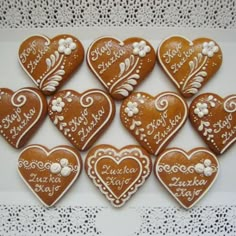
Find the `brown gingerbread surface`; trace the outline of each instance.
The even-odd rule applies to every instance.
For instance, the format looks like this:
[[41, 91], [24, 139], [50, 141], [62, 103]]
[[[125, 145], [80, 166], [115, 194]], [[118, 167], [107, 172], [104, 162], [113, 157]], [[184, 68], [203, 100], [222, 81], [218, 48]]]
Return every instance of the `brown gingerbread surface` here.
[[88, 49], [87, 54], [87, 62], [91, 70], [107, 90], [113, 98], [120, 100], [130, 95], [134, 90], [147, 76], [152, 70], [155, 64], [155, 52], [153, 48], [149, 42], [144, 39], [135, 37], [127, 39], [123, 41], [112, 37], [101, 37], [93, 42]]
[[158, 60], [165, 72], [169, 77], [180, 92], [184, 97], [190, 97], [195, 95], [213, 76], [219, 69], [222, 63], [222, 52], [220, 47], [214, 40], [207, 38], [198, 38], [192, 41], [182, 36], [170, 36], [162, 41], [158, 48], [157, 54]]
[[65, 34], [60, 34], [51, 39], [43, 35], [35, 35], [30, 37], [23, 41], [19, 48], [18, 57], [20, 63], [22, 67], [37, 86], [45, 95], [49, 95], [53, 94], [57, 90], [67, 81], [76, 70], [82, 62], [84, 57], [84, 51], [83, 46], [79, 40], [73, 36]]

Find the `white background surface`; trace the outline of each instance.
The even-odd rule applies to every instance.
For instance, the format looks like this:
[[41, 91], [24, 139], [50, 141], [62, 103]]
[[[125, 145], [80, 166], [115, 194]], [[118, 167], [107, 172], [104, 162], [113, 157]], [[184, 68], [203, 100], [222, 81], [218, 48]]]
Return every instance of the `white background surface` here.
[[[95, 28], [73, 28], [75, 29], [35, 30], [0, 30], [0, 68], [1, 74], [0, 83], [0, 87], [6, 87], [13, 90], [17, 90], [23, 87], [34, 87], [34, 84], [20, 66], [17, 59], [18, 49], [22, 41], [33, 34], [44, 34], [49, 37], [64, 33], [72, 34], [82, 42], [86, 51], [90, 43], [97, 38], [104, 35], [109, 35], [123, 39], [134, 36], [142, 37], [149, 41], [156, 50], [161, 40], [173, 34], [179, 34], [192, 39], [199, 37], [208, 37], [213, 39], [218, 42], [223, 52], [223, 62], [221, 68], [213, 78], [200, 91], [200, 93], [209, 92], [216, 93], [223, 97], [231, 94], [236, 93], [235, 62], [236, 60], [236, 31], [230, 30], [197, 30], [175, 29], [139, 28], [100, 28], [99, 31]], [[120, 209], [114, 209], [102, 194], [92, 183], [88, 178], [84, 170], [81, 175], [68, 192], [57, 204], [59, 206], [73, 205], [80, 206], [104, 206], [108, 209], [103, 212], [97, 222], [103, 230], [104, 235], [122, 235], [128, 235], [138, 224], [139, 219], [133, 212], [133, 208], [139, 206], [165, 206], [178, 207], [178, 204], [154, 177], [153, 172], [147, 181], [129, 201]], [[0, 136], [0, 204], [25, 204], [40, 205], [40, 203], [30, 191], [18, 175], [17, 170], [17, 162], [20, 151], [13, 148]], [[235, 183], [236, 175], [236, 145], [234, 144], [226, 153], [219, 157], [220, 167], [220, 172], [218, 178], [213, 186], [197, 205], [215, 205], [223, 204], [229, 205], [236, 204], [236, 187]], [[120, 101], [115, 103], [117, 109], [115, 119], [107, 130], [98, 140], [94, 145], [106, 143], [113, 145], [119, 148], [126, 145], [133, 144], [137, 144], [135, 140], [120, 123], [119, 112]], [[40, 144], [51, 148], [58, 145], [71, 145], [57, 129], [47, 116], [47, 118], [27, 144]], [[154, 96], [163, 91], [177, 91], [172, 83], [163, 72], [157, 63], [148, 78], [135, 90], [146, 92]], [[72, 89], [82, 92], [88, 89], [95, 88], [104, 89], [100, 83], [90, 71], [84, 59], [83, 64], [65, 85], [60, 89]], [[207, 147], [195, 131], [191, 126], [188, 120], [181, 130], [167, 147], [178, 147], [187, 150], [200, 146]], [[121, 229], [114, 222], [118, 221], [129, 222], [130, 227]], [[86, 156], [86, 152], [81, 152], [83, 161]], [[110, 223], [106, 228], [108, 218]], [[193, 99], [188, 99], [188, 104]], [[155, 160], [154, 155], [151, 159]]]

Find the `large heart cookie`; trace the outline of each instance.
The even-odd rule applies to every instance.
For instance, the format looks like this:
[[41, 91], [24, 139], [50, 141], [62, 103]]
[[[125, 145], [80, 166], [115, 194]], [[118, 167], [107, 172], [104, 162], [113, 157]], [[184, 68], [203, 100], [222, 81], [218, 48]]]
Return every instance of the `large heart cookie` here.
[[72, 90], [68, 90], [60, 91], [51, 98], [49, 105], [49, 117], [57, 127], [70, 142], [81, 151], [88, 149], [98, 138], [107, 128], [113, 119], [115, 112], [115, 106], [113, 101], [106, 93], [101, 90], [93, 89], [80, 94]]
[[83, 47], [81, 43], [78, 39], [71, 35], [62, 34], [50, 39], [46, 36], [40, 35], [31, 36], [24, 41], [19, 48], [18, 57], [20, 63], [23, 68], [29, 76], [42, 92], [46, 95], [50, 95], [60, 88], [64, 82], [66, 82], [79, 66], [82, 62], [84, 57], [84, 51]]
[[120, 111], [120, 115], [122, 123], [126, 128], [146, 150], [155, 155], [165, 148], [165, 147], [171, 140], [177, 132], [182, 126], [185, 122], [187, 117], [188, 110], [187, 105], [183, 99], [178, 95], [174, 93], [170, 92], [165, 92], [153, 97], [151, 95], [141, 92], [137, 92], [132, 94], [126, 99], [122, 103]]
[[176, 148], [172, 148], [165, 151], [158, 157], [154, 166], [154, 172], [157, 178], [179, 203], [185, 208], [190, 208], [200, 200], [213, 184], [218, 174], [219, 164], [215, 155], [204, 148], [198, 148], [194, 149], [187, 153], [180, 149]]
[[160, 63], [166, 73], [171, 79], [175, 85], [184, 97], [190, 97], [196, 94], [213, 75], [217, 72], [221, 65], [222, 61], [222, 53], [220, 48], [218, 44], [212, 40], [207, 38], [199, 38], [192, 41], [180, 36], [171, 36], [163, 41], [159, 46], [157, 55]]
[[37, 129], [45, 117], [47, 112], [47, 104], [46, 100], [39, 90], [32, 88], [23, 88], [15, 92], [9, 89], [5, 88], [0, 88], [0, 134], [6, 139], [9, 144], [16, 148], [20, 148], [28, 141], [31, 136]]
[[87, 173], [89, 177], [93, 182], [106, 197], [111, 203], [115, 207], [119, 207], [123, 206], [145, 181], [149, 176], [151, 172], [152, 166], [151, 159], [147, 152], [138, 146], [134, 146], [132, 145], [124, 147], [119, 150], [109, 145], [99, 145], [90, 150], [86, 157], [85, 164], [85, 168]]
[[203, 139], [212, 151], [217, 154], [221, 154], [225, 152], [236, 140], [236, 95], [232, 95], [227, 97], [223, 99], [219, 95], [211, 93], [206, 93], [200, 95], [193, 100], [190, 106], [189, 110], [189, 114], [191, 122], [193, 126]]
[[73, 183], [79, 175], [82, 169], [82, 163], [80, 155], [75, 149], [68, 146], [59, 146], [54, 148], [50, 150], [40, 145], [30, 145], [23, 150], [20, 155], [18, 162], [18, 170], [20, 175], [24, 181], [36, 196], [45, 206], [50, 207], [54, 205], [68, 190]]
[[139, 38], [130, 38], [123, 41], [110, 37], [102, 37], [97, 40], [91, 44], [88, 50], [87, 55], [87, 61], [90, 68], [103, 85], [109, 92], [113, 98], [118, 99], [123, 99], [133, 92], [136, 86], [139, 85], [152, 70], [155, 64], [155, 52], [152, 46], [146, 40]]

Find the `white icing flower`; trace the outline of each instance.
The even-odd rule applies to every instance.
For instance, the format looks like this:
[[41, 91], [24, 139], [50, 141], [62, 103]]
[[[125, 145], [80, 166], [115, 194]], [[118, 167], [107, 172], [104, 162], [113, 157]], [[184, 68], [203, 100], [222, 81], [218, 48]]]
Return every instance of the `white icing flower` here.
[[133, 54], [135, 55], [139, 55], [141, 57], [145, 57], [147, 53], [149, 53], [151, 49], [150, 46], [147, 46], [145, 41], [141, 40], [143, 41], [133, 43]]
[[137, 107], [138, 104], [135, 102], [129, 102], [128, 101], [127, 106], [124, 111], [125, 111], [125, 114], [126, 112], [128, 116], [131, 117], [136, 114], [138, 114], [139, 110]]
[[200, 174], [203, 173], [205, 168], [203, 164], [201, 163], [197, 163], [199, 164], [196, 164], [194, 168], [196, 172]]
[[52, 165], [51, 163], [50, 169], [51, 173], [56, 174], [60, 173], [61, 169], [61, 165], [58, 163], [53, 163]]
[[209, 57], [213, 57], [214, 53], [217, 53], [219, 51], [219, 47], [215, 45], [216, 44], [212, 41], [208, 42], [210, 43], [204, 42], [203, 45], [202, 54], [207, 56]]
[[67, 166], [69, 162], [68, 161], [66, 158], [62, 158], [60, 161], [61, 166], [63, 167]]
[[72, 171], [70, 167], [66, 166], [62, 168], [60, 173], [62, 173], [60, 174], [64, 177], [66, 177], [70, 175]]
[[212, 167], [206, 167], [204, 170], [204, 175], [208, 177], [212, 175], [213, 171]]
[[211, 162], [212, 164], [211, 160], [207, 159], [205, 160], [204, 161], [204, 165], [207, 167], [211, 166]]
[[52, 110], [54, 111], [61, 112], [63, 107], [65, 106], [65, 103], [61, 100], [63, 99], [59, 97], [56, 99], [52, 100]]
[[209, 112], [207, 108], [208, 107], [206, 103], [198, 103], [197, 102], [196, 107], [194, 110], [194, 114], [198, 115], [199, 118], [202, 118], [203, 116], [208, 114]]
[[58, 50], [60, 53], [64, 53], [66, 55], [70, 55], [72, 51], [72, 50], [76, 49], [76, 45], [73, 41], [72, 38], [69, 37], [65, 39], [60, 39], [58, 43], [59, 45]]

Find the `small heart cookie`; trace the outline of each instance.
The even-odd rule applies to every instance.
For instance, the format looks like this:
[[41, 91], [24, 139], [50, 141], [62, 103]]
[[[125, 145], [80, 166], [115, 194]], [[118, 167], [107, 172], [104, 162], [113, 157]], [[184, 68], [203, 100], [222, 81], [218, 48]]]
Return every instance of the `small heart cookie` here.
[[35, 195], [45, 206], [50, 207], [54, 205], [68, 190], [77, 178], [82, 170], [82, 161], [80, 155], [77, 150], [68, 146], [58, 146], [50, 150], [43, 146], [39, 145], [30, 145], [23, 150], [20, 155], [18, 162], [18, 171], [20, 175], [26, 184]]
[[197, 148], [187, 152], [181, 149], [175, 148], [171, 148], [163, 152], [156, 160], [154, 167], [154, 172], [157, 178], [172, 195], [184, 208], [190, 208], [198, 202], [210, 188], [213, 184], [217, 177], [219, 169], [219, 164], [217, 159], [214, 154], [210, 152], [204, 148]]
[[206, 93], [200, 95], [193, 100], [190, 106], [189, 111], [190, 120], [192, 124], [195, 129], [200, 135], [212, 151], [216, 154], [223, 154], [236, 140], [236, 95], [231, 95], [225, 98], [221, 98], [219, 95], [212, 93]]
[[112, 146], [108, 145], [100, 145], [91, 149], [87, 155], [85, 162], [85, 169], [89, 177], [93, 182], [111, 203], [115, 207], [119, 207], [123, 206], [138, 189], [144, 183], [151, 173], [152, 165], [151, 159], [147, 152], [140, 147], [132, 145], [124, 147], [119, 150]]
[[110, 37], [102, 37], [93, 42], [88, 49], [87, 56], [87, 62], [90, 68], [103, 85], [109, 92], [112, 97], [119, 100], [123, 99], [133, 92], [136, 86], [138, 86], [147, 76], [152, 70], [155, 64], [155, 52], [152, 46], [146, 40], [139, 38], [129, 38], [123, 41], [121, 41], [118, 39]]
[[35, 35], [28, 38], [22, 43], [19, 49], [18, 56], [19, 61], [21, 65], [26, 72], [29, 76], [42, 92], [46, 95], [51, 95], [62, 86], [76, 70], [82, 62], [84, 57], [84, 50], [82, 45], [80, 41], [72, 35], [63, 34], [55, 37], [51, 39], [45, 36], [41, 35]]
[[146, 93], [141, 92], [137, 92], [132, 94], [126, 99], [122, 103], [120, 110], [120, 114], [121, 122], [125, 127], [146, 150], [152, 154], [157, 155], [171, 140], [177, 132], [183, 125], [187, 118], [188, 110], [186, 102], [178, 95], [172, 92], [165, 92], [158, 95], [154, 97]]
[[37, 129], [44, 119], [47, 113], [47, 102], [45, 98], [42, 93], [38, 90], [33, 88], [23, 88], [15, 92], [9, 89], [5, 88], [0, 88], [0, 133], [6, 140], [11, 145], [16, 148], [20, 148], [25, 145], [25, 144]]
[[93, 145], [93, 144], [98, 138], [107, 128], [112, 121], [114, 117], [115, 113], [115, 105], [112, 99], [106, 93], [101, 90], [93, 89], [94, 90], [89, 90], [81, 94], [77, 92], [72, 90], [68, 90], [60, 91], [51, 98], [48, 109], [49, 116], [52, 121], [56, 126], [69, 141], [77, 148], [82, 151], [86, 150]]
[[162, 41], [158, 49], [157, 56], [160, 63], [164, 70], [184, 97], [190, 97], [196, 94], [211, 78], [218, 70], [222, 63], [222, 53], [219, 45], [214, 41], [210, 39], [206, 38], [199, 38], [192, 41], [181, 36], [172, 36]]

